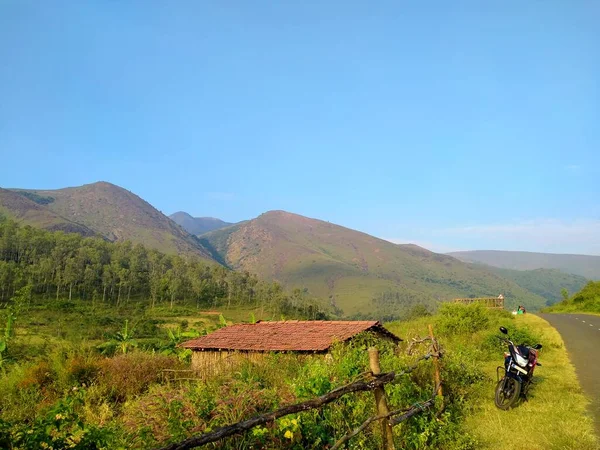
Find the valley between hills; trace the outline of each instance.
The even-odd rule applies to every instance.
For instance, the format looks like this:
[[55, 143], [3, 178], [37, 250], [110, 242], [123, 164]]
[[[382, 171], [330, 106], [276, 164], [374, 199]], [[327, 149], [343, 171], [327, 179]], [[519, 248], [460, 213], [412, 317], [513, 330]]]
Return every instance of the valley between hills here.
[[539, 254], [533, 254], [537, 260], [528, 265], [520, 252], [514, 260], [520, 263], [510, 266], [510, 252], [498, 252], [498, 264], [486, 253], [484, 259], [477, 251], [450, 255], [439, 254], [414, 245], [399, 245], [345, 227], [283, 211], [269, 211], [255, 218], [234, 224], [210, 217], [195, 218], [182, 211], [168, 217], [134, 193], [106, 181], [81, 186], [55, 190], [15, 189], [0, 189], [0, 214], [21, 224], [52, 231], [60, 231], [98, 238], [111, 242], [131, 241], [170, 254], [199, 259], [211, 265], [220, 265], [232, 270], [250, 273], [263, 280], [281, 283], [288, 290], [298, 290], [305, 297], [318, 300], [325, 309], [340, 317], [396, 318], [420, 304], [432, 312], [439, 303], [459, 297], [492, 296], [504, 295], [508, 309], [521, 304], [534, 311], [561, 300], [561, 288], [575, 293], [585, 285], [589, 278], [599, 278], [599, 274], [592, 270], [582, 271], [581, 257], [600, 268], [600, 257], [582, 256], [573, 263], [550, 263], [563, 255], [550, 255], [541, 264]]

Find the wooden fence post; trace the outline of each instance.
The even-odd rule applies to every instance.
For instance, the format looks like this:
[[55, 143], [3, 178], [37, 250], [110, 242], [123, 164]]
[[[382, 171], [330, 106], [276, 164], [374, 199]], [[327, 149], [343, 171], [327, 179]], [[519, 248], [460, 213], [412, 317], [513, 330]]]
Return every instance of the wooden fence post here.
[[[392, 427], [389, 422], [388, 418], [381, 419], [382, 425], [382, 430], [383, 450], [394, 450], [393, 431]], [[386, 415], [390, 413], [385, 394], [384, 386], [374, 389], [374, 394], [377, 410], [377, 415]], [[371, 370], [374, 375], [377, 375], [381, 373], [379, 358], [379, 352], [377, 348], [372, 347], [368, 349], [370, 366]]]
[[442, 397], [443, 393], [442, 392], [441, 380], [439, 362], [439, 347], [434, 337], [433, 328], [430, 323], [428, 326], [430, 338], [431, 338], [434, 355], [433, 357], [434, 371], [434, 376], [435, 386], [437, 386], [437, 393], [438, 397]]

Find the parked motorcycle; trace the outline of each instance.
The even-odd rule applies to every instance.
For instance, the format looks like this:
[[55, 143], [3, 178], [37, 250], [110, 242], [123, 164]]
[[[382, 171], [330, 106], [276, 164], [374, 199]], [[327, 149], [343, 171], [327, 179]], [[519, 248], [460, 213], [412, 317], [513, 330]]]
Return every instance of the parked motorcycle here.
[[[497, 407], [503, 410], [507, 410], [516, 404], [520, 396], [526, 397], [532, 381], [535, 367], [542, 365], [537, 361], [538, 355], [537, 350], [542, 348], [541, 343], [531, 347], [524, 344], [516, 345], [509, 338], [499, 337], [503, 342], [507, 343], [509, 352], [504, 352], [504, 366], [497, 367], [497, 375], [498, 381], [495, 393], [495, 403]], [[504, 327], [500, 327], [500, 331], [507, 336], [509, 331]]]

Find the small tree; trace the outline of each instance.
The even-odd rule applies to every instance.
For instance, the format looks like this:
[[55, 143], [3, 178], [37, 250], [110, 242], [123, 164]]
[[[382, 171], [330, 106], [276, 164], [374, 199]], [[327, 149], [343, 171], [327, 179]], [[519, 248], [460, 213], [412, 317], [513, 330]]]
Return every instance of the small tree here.
[[566, 288], [562, 288], [561, 290], [561, 294], [564, 302], [568, 301], [569, 297], [569, 293], [567, 289]]
[[2, 368], [6, 359], [6, 354], [8, 350], [8, 345], [9, 341], [12, 336], [12, 325], [16, 317], [13, 313], [9, 311], [6, 321], [5, 327], [2, 331], [2, 335], [0, 337], [0, 368]]
[[28, 302], [31, 296], [32, 286], [27, 284], [26, 286], [18, 290], [14, 297], [12, 299], [13, 304], [6, 309], [6, 316], [4, 328], [0, 329], [0, 369], [4, 366], [9, 345], [9, 341], [14, 337], [14, 323], [26, 302]]
[[135, 327], [129, 328], [128, 324], [128, 320], [126, 320], [122, 330], [117, 332], [111, 336], [109, 341], [98, 346], [103, 354], [112, 353], [117, 350], [124, 354], [126, 354], [130, 348], [134, 348], [138, 345], [133, 336]]

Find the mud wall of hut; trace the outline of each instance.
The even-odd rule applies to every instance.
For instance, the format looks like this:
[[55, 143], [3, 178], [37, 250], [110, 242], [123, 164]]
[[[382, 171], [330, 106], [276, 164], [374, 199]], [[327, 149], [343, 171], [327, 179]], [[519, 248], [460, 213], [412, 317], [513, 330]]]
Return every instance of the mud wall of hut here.
[[[213, 377], [223, 373], [236, 371], [244, 362], [251, 362], [257, 364], [264, 362], [267, 356], [274, 354], [271, 352], [253, 352], [231, 351], [224, 350], [220, 351], [215, 351], [207, 350], [205, 351], [193, 351], [191, 359], [191, 368], [198, 377], [205, 379]], [[318, 353], [312, 354], [302, 354], [289, 352], [284, 357], [297, 358], [324, 357], [327, 355]]]

